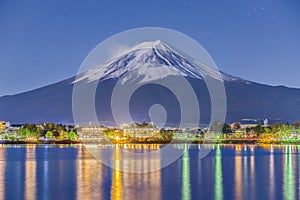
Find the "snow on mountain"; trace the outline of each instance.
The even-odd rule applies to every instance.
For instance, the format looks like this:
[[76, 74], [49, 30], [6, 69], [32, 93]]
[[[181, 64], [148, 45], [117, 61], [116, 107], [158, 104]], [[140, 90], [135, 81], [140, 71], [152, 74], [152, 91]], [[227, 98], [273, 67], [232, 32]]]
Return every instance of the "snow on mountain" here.
[[[195, 90], [199, 104], [201, 120], [200, 122], [204, 124], [209, 123], [211, 119], [211, 101], [209, 92], [203, 79], [204, 75], [214, 78], [223, 78], [226, 91], [227, 108], [226, 117], [227, 122], [237, 121], [244, 118], [259, 118], [280, 119], [281, 122], [293, 122], [300, 119], [300, 89], [270, 86], [249, 81], [232, 76], [222, 72], [219, 73], [195, 59], [188, 56], [164, 43], [159, 41], [142, 43], [108, 62], [76, 77], [73, 77], [38, 89], [15, 95], [0, 97], [0, 118], [15, 123], [38, 123], [45, 122], [68, 123], [73, 123], [73, 105], [74, 79], [84, 88], [88, 88], [87, 82], [96, 81], [100, 80], [102, 84], [97, 85], [95, 97], [95, 108], [97, 112], [98, 120], [109, 125], [116, 125], [111, 108], [111, 97], [117, 81], [131, 81], [135, 79], [139, 81], [146, 82], [153, 80], [163, 79], [168, 76], [177, 75], [193, 77], [189, 83]], [[163, 105], [167, 113], [167, 120], [171, 126], [176, 126], [180, 120], [180, 106], [178, 102], [171, 92], [153, 84], [146, 88], [142, 88], [135, 93], [130, 101], [130, 113], [135, 121], [141, 122], [145, 120], [150, 122], [149, 110], [151, 106], [156, 104]], [[87, 116], [82, 112], [83, 120], [90, 121], [87, 111]], [[85, 100], [84, 94], [81, 99]]]
[[119, 78], [126, 74], [126, 76], [123, 81], [129, 81], [129, 79], [142, 78], [141, 82], [147, 82], [162, 79], [168, 76], [176, 76], [176, 75], [200, 79], [207, 77], [213, 78], [218, 80], [231, 81], [244, 81], [242, 79], [220, 72], [214, 68], [206, 65], [200, 61], [189, 56], [184, 53], [177, 50], [164, 42], [158, 40], [158, 41], [143, 42], [135, 46], [128, 51], [104, 64], [96, 67], [78, 76], [74, 82], [75, 83], [83, 81], [87, 82], [100, 81], [106, 80], [112, 78]]

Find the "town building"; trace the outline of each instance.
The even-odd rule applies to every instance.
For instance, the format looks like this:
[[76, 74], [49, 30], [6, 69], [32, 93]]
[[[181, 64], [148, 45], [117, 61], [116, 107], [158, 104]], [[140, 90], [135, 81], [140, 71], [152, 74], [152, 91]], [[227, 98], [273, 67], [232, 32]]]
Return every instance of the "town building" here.
[[266, 119], [263, 120], [263, 126], [265, 127], [269, 126], [267, 117]]
[[98, 140], [105, 139], [104, 131], [108, 129], [107, 128], [102, 126], [97, 125], [99, 126], [87, 125], [89, 126], [85, 126], [79, 127], [81, 126], [76, 127], [79, 138], [79, 139], [84, 140]]
[[16, 135], [19, 129], [23, 127], [23, 124], [10, 124], [10, 125], [7, 129], [8, 132]]
[[123, 129], [123, 136], [126, 137], [134, 138], [138, 139], [153, 138], [158, 136], [160, 131], [159, 130], [158, 128], [154, 127], [128, 127]]
[[4, 121], [0, 121], [0, 132], [2, 129], [2, 131], [6, 130], [6, 122]]
[[159, 136], [160, 130], [159, 128], [153, 125], [153, 123], [148, 123], [144, 122], [140, 124], [139, 123], [127, 124], [122, 124], [120, 127], [121, 130], [123, 130], [123, 137], [127, 137], [134, 139], [141, 139], [154, 138]]
[[10, 126], [10, 122], [0, 121], [0, 131], [2, 132], [7, 130]]
[[243, 119], [239, 121], [235, 122], [234, 122], [230, 125], [231, 127], [231, 129], [235, 129], [235, 126], [238, 122], [240, 125], [239, 129], [253, 128], [257, 126], [259, 122], [264, 127], [265, 127], [269, 126], [269, 122], [267, 118], [264, 119]]

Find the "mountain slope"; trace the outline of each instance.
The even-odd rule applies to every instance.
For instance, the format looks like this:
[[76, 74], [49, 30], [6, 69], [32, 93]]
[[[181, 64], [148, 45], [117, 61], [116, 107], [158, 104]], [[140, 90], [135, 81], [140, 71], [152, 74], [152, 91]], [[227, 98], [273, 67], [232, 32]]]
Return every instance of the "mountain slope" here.
[[[74, 84], [79, 84], [88, 85], [99, 80], [96, 96], [96, 108], [99, 121], [109, 124], [114, 123], [110, 108], [111, 96], [114, 87], [118, 80], [122, 79], [124, 83], [130, 81], [146, 82], [167, 79], [173, 76], [184, 76], [189, 82], [196, 92], [201, 111], [201, 123], [207, 123], [210, 119], [210, 100], [208, 90], [204, 81], [205, 78], [217, 79], [223, 78], [227, 97], [227, 122], [238, 120], [244, 118], [264, 118], [279, 119], [284, 122], [288, 121], [292, 122], [300, 119], [300, 90], [284, 87], [276, 87], [259, 84], [232, 76], [222, 72], [219, 74], [199, 61], [194, 59], [183, 53], [160, 41], [142, 43], [121, 55], [102, 65], [92, 69], [78, 76], [32, 91], [16, 95], [0, 97], [0, 120], [5, 120], [17, 123], [37, 123], [44, 122], [73, 123], [72, 110], [72, 92]], [[130, 113], [136, 121], [149, 120], [148, 111], [152, 104], [157, 104], [164, 105], [167, 112], [169, 125], [176, 125], [180, 120], [180, 114], [179, 103], [171, 92], [154, 84], [138, 89], [134, 94], [130, 102]], [[126, 77], [125, 74], [130, 75]]]

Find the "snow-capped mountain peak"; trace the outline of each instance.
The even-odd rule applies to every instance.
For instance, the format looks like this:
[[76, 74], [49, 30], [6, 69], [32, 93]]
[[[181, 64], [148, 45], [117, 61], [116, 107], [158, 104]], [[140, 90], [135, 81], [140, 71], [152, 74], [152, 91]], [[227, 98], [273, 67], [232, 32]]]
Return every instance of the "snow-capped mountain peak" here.
[[87, 82], [100, 81], [106, 80], [112, 78], [119, 78], [128, 73], [132, 74], [128, 77], [126, 77], [126, 81], [139, 77], [140, 82], [147, 82], [162, 79], [168, 76], [182, 76], [200, 79], [204, 77], [210, 77], [214, 79], [220, 80], [235, 81], [237, 78], [220, 72], [215, 69], [204, 64], [200, 61], [190, 57], [184, 53], [179, 51], [167, 44], [159, 40], [155, 41], [149, 41], [140, 43], [122, 54], [106, 63], [96, 67], [78, 76], [74, 82], [79, 82], [83, 81]]
[[132, 51], [134, 50], [154, 48], [161, 49], [166, 49], [168, 48], [166, 43], [161, 42], [163, 41], [157, 40], [155, 41], [151, 41], [143, 42], [135, 46], [131, 49], [128, 51]]

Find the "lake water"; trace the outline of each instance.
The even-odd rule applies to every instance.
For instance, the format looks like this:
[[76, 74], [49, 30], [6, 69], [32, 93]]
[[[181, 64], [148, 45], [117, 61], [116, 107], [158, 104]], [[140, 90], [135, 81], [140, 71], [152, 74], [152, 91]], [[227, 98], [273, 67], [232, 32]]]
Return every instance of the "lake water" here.
[[[127, 173], [112, 169], [95, 160], [82, 145], [71, 146], [65, 145], [0, 145], [0, 199], [92, 199], [187, 199], [299, 199], [300, 195], [299, 191], [300, 187], [299, 175], [300, 171], [300, 146], [290, 145], [284, 145], [280, 146], [274, 145], [257, 146], [253, 145], [235, 145], [215, 146], [214, 150], [203, 159], [199, 159], [197, 145], [191, 145], [185, 149], [182, 157], [171, 165], [160, 170], [149, 173]], [[135, 149], [148, 148], [141, 145]]]

